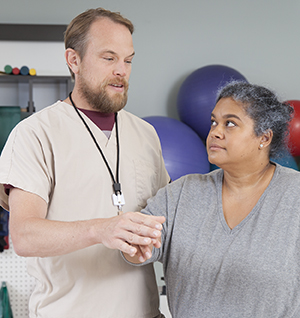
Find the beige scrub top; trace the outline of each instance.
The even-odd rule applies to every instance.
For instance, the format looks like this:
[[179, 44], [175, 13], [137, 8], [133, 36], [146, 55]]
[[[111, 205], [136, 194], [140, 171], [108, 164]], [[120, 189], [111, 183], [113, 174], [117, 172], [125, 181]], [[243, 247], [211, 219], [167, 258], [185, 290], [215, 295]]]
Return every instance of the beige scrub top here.
[[[12, 132], [0, 158], [0, 204], [9, 211], [8, 196], [5, 194], [3, 184], [10, 184], [23, 190], [37, 194], [48, 203], [47, 219], [52, 220], [69, 221], [112, 217], [117, 215], [117, 208], [112, 203], [112, 180], [100, 154], [87, 130], [72, 106], [60, 101], [46, 108], [19, 123]], [[158, 314], [159, 299], [153, 266], [135, 267], [125, 263], [118, 250], [109, 249], [99, 244], [62, 256], [41, 258], [37, 257], [28, 258], [28, 273], [36, 278], [36, 285], [30, 299], [30, 317], [57, 318], [94, 318], [98, 317], [131, 318], [153, 317]], [[120, 148], [120, 180], [126, 203], [122, 211], [140, 211], [146, 204], [147, 199], [157, 193], [158, 189], [169, 183], [169, 177], [164, 166], [159, 139], [153, 127], [134, 115], [122, 110], [118, 116]], [[88, 117], [81, 113], [95, 136], [114, 174], [116, 169], [116, 136], [115, 125], [109, 139]]]

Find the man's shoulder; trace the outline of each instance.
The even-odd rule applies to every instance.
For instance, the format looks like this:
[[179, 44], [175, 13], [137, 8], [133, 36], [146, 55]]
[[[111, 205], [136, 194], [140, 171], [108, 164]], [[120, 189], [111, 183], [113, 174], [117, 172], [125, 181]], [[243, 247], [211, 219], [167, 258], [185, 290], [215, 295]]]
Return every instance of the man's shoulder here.
[[123, 123], [129, 127], [133, 128], [135, 130], [139, 131], [139, 133], [143, 132], [147, 133], [147, 132], [152, 134], [154, 133], [156, 134], [154, 127], [143, 119], [123, 109], [119, 113], [120, 118]]
[[63, 119], [64, 118], [64, 114], [69, 116], [72, 109], [69, 105], [62, 101], [58, 101], [53, 104], [46, 107], [34, 113], [20, 122], [19, 125], [24, 127], [28, 126], [32, 126], [34, 127], [38, 126], [51, 125], [55, 125], [58, 121]]
[[72, 106], [69, 105], [63, 101], [59, 100], [58, 101], [54, 103], [51, 105], [47, 106], [35, 113], [31, 116], [29, 118], [33, 116], [33, 117], [36, 116], [40, 117], [48, 115], [50, 113], [55, 113], [58, 115], [62, 112], [68, 112], [73, 111]]
[[128, 119], [126, 120], [136, 121], [138, 123], [146, 123], [147, 125], [147, 122], [141, 118], [128, 111], [127, 111], [124, 109], [123, 109], [118, 113], [121, 118], [123, 118], [123, 120]]

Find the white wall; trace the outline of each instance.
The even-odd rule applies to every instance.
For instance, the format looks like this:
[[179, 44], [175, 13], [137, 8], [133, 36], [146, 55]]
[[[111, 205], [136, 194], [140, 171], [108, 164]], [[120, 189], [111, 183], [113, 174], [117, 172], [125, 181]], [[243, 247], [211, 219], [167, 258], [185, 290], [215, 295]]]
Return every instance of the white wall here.
[[[276, 90], [285, 99], [300, 99], [299, 55], [300, 47], [299, 35], [300, 25], [300, 0], [186, 0], [182, 1], [170, 0], [154, 0], [150, 1], [138, 0], [104, 0], [100, 1], [90, 0], [83, 1], [65, 0], [15, 0], [11, 1], [0, 0], [0, 23], [45, 23], [68, 24], [73, 17], [88, 8], [102, 6], [110, 10], [119, 11], [134, 22], [136, 29], [134, 36], [135, 49], [137, 53], [134, 59], [130, 88], [129, 104], [125, 108], [141, 117], [151, 115], [166, 115], [177, 118], [176, 101], [178, 89], [183, 81], [192, 71], [209, 64], [223, 64], [234, 68], [243, 74], [249, 81], [268, 86]], [[67, 75], [68, 71], [63, 58], [63, 43], [0, 42], [0, 71], [7, 63], [19, 67], [25, 65], [36, 68], [39, 75]]]

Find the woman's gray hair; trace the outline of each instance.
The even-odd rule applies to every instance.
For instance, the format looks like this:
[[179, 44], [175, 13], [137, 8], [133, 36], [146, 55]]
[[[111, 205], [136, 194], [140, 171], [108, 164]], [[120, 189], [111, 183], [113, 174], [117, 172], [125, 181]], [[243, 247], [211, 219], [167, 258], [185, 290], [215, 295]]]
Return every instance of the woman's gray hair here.
[[277, 94], [264, 87], [240, 81], [232, 81], [220, 90], [217, 97], [216, 103], [223, 98], [231, 98], [238, 102], [240, 102], [248, 116], [254, 121], [254, 132], [256, 136], [260, 136], [270, 130], [273, 132], [273, 137], [270, 146], [270, 151], [269, 156], [274, 158], [280, 156], [287, 148], [287, 137], [289, 133], [289, 124], [293, 117], [294, 110], [292, 106], [279, 100]]

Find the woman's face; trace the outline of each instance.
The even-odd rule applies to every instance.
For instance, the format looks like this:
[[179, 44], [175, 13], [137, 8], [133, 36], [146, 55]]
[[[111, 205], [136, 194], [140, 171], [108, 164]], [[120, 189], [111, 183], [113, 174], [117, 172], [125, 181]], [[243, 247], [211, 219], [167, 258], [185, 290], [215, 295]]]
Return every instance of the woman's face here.
[[207, 138], [207, 148], [208, 158], [211, 163], [223, 168], [230, 167], [237, 168], [239, 166], [251, 165], [257, 158], [261, 138], [256, 136], [254, 132], [254, 122], [246, 113], [243, 108], [241, 103], [235, 101], [231, 98], [222, 98], [216, 105], [211, 115], [211, 128]]

